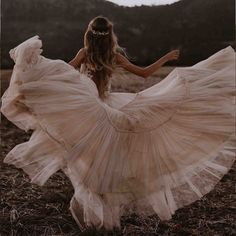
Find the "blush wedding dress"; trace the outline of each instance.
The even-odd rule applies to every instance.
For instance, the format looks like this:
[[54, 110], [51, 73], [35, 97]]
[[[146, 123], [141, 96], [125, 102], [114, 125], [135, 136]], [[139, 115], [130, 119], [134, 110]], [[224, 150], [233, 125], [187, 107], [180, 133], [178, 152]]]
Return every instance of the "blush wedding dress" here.
[[213, 188], [231, 167], [235, 158], [235, 51], [230, 45], [193, 66], [176, 68], [160, 82], [138, 93], [111, 92], [109, 85], [104, 100], [100, 99], [95, 83], [88, 75], [84, 66], [80, 72], [63, 60], [47, 58], [41, 55], [42, 42], [37, 35], [26, 40], [14, 48], [10, 50], [10, 56], [15, 63], [9, 86], [2, 96], [1, 113], [18, 127], [26, 131], [33, 130], [32, 135], [28, 141], [17, 145], [5, 156], [4, 162], [23, 169], [29, 176], [32, 182], [41, 186], [57, 171], [61, 169], [71, 181], [74, 191], [69, 208], [76, 222], [82, 230], [91, 225], [111, 230], [115, 227], [120, 227], [120, 216], [134, 212], [138, 214], [150, 215], [157, 214], [161, 220], [169, 220], [176, 210], [201, 198]]

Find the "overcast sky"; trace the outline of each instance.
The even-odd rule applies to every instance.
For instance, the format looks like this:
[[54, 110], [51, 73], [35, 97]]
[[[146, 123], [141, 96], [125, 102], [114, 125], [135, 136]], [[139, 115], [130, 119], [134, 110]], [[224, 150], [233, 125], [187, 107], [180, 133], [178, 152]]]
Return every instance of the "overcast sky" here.
[[145, 5], [159, 5], [170, 4], [178, 1], [180, 0], [109, 0], [107, 1], [113, 2], [120, 5], [127, 6], [131, 6], [138, 5], [136, 6]]

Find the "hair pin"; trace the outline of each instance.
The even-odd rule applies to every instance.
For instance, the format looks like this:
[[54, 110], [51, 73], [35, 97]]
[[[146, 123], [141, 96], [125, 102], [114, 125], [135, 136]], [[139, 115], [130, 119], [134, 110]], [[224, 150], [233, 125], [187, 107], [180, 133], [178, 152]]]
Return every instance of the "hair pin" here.
[[108, 32], [103, 32], [92, 30], [91, 30], [93, 34], [98, 35], [108, 35], [110, 33]]

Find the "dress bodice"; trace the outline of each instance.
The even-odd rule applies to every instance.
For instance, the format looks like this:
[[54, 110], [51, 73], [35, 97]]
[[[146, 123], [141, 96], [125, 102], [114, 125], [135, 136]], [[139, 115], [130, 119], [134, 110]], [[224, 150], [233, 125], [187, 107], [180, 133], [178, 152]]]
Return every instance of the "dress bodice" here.
[[87, 78], [88, 76], [91, 80], [92, 79], [94, 71], [95, 70], [91, 67], [92, 66], [86, 63], [82, 63], [80, 67], [80, 72], [83, 74], [87, 75]]
[[[90, 79], [95, 82], [93, 78], [94, 76], [94, 71], [95, 71], [93, 67], [90, 64], [86, 63], [82, 63], [80, 67], [80, 73], [84, 74]], [[108, 95], [110, 93], [111, 89], [111, 78], [109, 78], [107, 85], [105, 89], [105, 95]]]

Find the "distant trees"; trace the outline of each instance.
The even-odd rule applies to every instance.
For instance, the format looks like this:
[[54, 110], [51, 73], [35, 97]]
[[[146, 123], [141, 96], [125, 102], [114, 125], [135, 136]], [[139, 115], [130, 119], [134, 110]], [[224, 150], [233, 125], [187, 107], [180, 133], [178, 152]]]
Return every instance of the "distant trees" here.
[[89, 21], [94, 17], [98, 15], [103, 15], [109, 17], [114, 23], [115, 31], [118, 36], [120, 45], [126, 48], [131, 58], [136, 58], [135, 63], [145, 65], [154, 61], [154, 60], [173, 48], [181, 48], [181, 55], [178, 65], [191, 65], [205, 58], [216, 51], [229, 45], [235, 46], [235, 35], [234, 0], [183, 0], [171, 5], [150, 7], [146, 6], [129, 8], [118, 6], [110, 2], [102, 0], [90, 0], [86, 1], [80, 0], [9, 0], [2, 2], [2, 34], [1, 39], [2, 59], [1, 64], [2, 68], [7, 68], [12, 67], [13, 63], [9, 56], [9, 50], [24, 40], [36, 34], [43, 40], [43, 54], [47, 57], [61, 59], [69, 61], [83, 45], [83, 35]]

